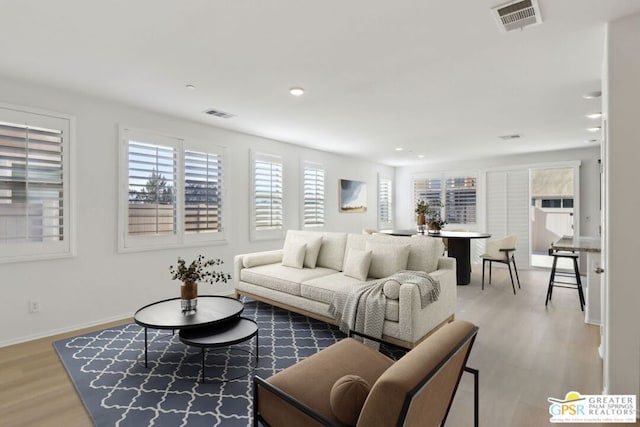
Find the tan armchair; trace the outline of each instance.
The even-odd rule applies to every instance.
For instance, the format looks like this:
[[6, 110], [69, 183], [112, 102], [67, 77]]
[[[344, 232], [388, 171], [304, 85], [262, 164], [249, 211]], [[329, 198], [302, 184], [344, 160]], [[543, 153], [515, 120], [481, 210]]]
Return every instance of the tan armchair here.
[[254, 427], [260, 422], [270, 427], [341, 426], [349, 425], [362, 427], [413, 426], [427, 427], [444, 425], [463, 371], [474, 373], [474, 421], [478, 426], [478, 371], [465, 366], [479, 328], [468, 322], [459, 320], [443, 326], [397, 361], [393, 360], [352, 338], [347, 338], [264, 380], [258, 376], [254, 377]]

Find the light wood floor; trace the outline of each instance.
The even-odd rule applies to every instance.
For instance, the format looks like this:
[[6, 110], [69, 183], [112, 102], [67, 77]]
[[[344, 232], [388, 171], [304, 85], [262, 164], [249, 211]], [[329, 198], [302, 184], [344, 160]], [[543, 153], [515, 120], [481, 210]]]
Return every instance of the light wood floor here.
[[[505, 270], [495, 269], [493, 284], [480, 289], [480, 268], [475, 265], [471, 285], [458, 287], [458, 303], [457, 318], [471, 321], [481, 327], [468, 364], [480, 370], [480, 425], [486, 427], [549, 426], [548, 397], [563, 398], [568, 391], [577, 391], [583, 394], [601, 394], [601, 361], [597, 353], [599, 338], [599, 328], [584, 324], [576, 292], [568, 289], [556, 289], [552, 304], [545, 309], [544, 302], [548, 273], [543, 271], [521, 271], [522, 289], [514, 296]], [[89, 329], [0, 349], [0, 426], [90, 426], [91, 422], [51, 343], [62, 338], [88, 332]], [[448, 421], [447, 427], [472, 426], [472, 382], [470, 374], [465, 374]], [[90, 329], [96, 330], [131, 320], [122, 321]]]

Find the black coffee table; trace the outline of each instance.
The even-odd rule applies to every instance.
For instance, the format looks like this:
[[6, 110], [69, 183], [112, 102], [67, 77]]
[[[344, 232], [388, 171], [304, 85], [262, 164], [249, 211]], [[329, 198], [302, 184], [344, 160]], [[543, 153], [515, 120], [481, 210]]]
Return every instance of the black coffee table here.
[[179, 332], [180, 341], [185, 344], [202, 348], [201, 349], [202, 382], [204, 383], [206, 378], [205, 370], [206, 348], [225, 347], [240, 343], [248, 340], [255, 336], [256, 338], [255, 354], [257, 367], [258, 363], [258, 327], [255, 321], [241, 317], [237, 317], [221, 323], [209, 326], [204, 326], [196, 328], [184, 329]]
[[148, 341], [147, 332], [148, 328], [166, 330], [188, 330], [194, 328], [209, 327], [239, 317], [244, 308], [243, 303], [231, 297], [204, 295], [198, 297], [198, 303], [197, 310], [193, 312], [182, 312], [180, 298], [174, 298], [156, 302], [143, 307], [134, 313], [134, 321], [145, 328], [145, 367], [148, 367], [148, 358], [147, 351]]

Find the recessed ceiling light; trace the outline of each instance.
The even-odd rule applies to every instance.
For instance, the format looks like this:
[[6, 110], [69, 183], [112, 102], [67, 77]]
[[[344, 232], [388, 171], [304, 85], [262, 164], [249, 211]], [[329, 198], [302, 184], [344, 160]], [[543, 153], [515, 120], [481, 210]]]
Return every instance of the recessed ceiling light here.
[[196, 86], [191, 84], [187, 84], [185, 87], [186, 89], [191, 90], [195, 90], [196, 88]]
[[599, 142], [599, 140], [597, 139], [589, 139], [584, 141], [585, 144], [590, 144]]
[[396, 147], [395, 150], [396, 151], [401, 152], [399, 151], [403, 151], [403, 148], [401, 147]]
[[585, 99], [593, 99], [598, 98], [602, 95], [601, 91], [593, 91], [584, 94], [581, 96]]
[[421, 159], [425, 157], [425, 155], [421, 154], [420, 153], [417, 157]]
[[305, 91], [303, 88], [299, 87], [291, 87], [289, 91], [291, 95], [298, 96], [304, 95]]
[[595, 113], [588, 114], [585, 116], [591, 119], [598, 119], [602, 117], [602, 113], [600, 112]]
[[597, 132], [601, 130], [601, 127], [597, 126], [599, 127], [594, 127], [586, 128], [587, 131], [592, 132]]

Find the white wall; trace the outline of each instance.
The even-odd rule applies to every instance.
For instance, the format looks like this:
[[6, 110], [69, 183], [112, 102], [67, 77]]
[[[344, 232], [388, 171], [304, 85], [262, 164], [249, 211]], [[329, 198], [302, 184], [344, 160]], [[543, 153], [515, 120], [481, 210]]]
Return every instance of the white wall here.
[[[249, 149], [283, 155], [285, 172], [285, 228], [300, 228], [300, 160], [311, 160], [323, 163], [326, 168], [326, 230], [360, 232], [363, 227], [375, 228], [377, 223], [377, 176], [380, 172], [393, 177], [393, 168], [221, 129], [78, 94], [0, 78], [0, 102], [74, 115], [77, 120], [77, 226], [77, 256], [69, 259], [0, 264], [0, 287], [2, 291], [0, 306], [0, 346], [115, 319], [131, 317], [137, 308], [156, 300], [178, 296], [179, 284], [170, 280], [168, 268], [179, 255], [190, 259], [200, 253], [208, 257], [221, 257], [225, 262], [224, 268], [231, 273], [234, 254], [282, 247], [282, 241], [265, 241], [254, 243], [249, 242]], [[177, 136], [203, 139], [227, 147], [227, 176], [229, 212], [227, 223], [230, 231], [228, 244], [201, 248], [187, 248], [123, 254], [117, 253], [118, 175], [118, 124], [157, 131]], [[368, 213], [338, 213], [339, 178], [368, 182]], [[233, 286], [205, 285], [200, 286], [200, 293], [230, 294]], [[29, 299], [40, 300], [41, 312], [28, 314]]]
[[606, 193], [605, 252], [605, 298], [608, 302], [605, 308], [606, 347], [605, 374], [605, 386], [610, 394], [629, 394], [640, 395], [640, 311], [638, 307], [640, 300], [640, 286], [638, 260], [640, 254], [636, 233], [637, 213], [640, 206], [640, 192], [638, 188], [638, 168], [640, 157], [640, 109], [638, 105], [640, 97], [640, 56], [638, 52], [640, 37], [640, 14], [635, 14], [610, 23], [608, 27], [608, 38], [605, 67], [606, 84], [604, 89], [605, 115], [608, 121], [608, 142], [605, 164]]
[[395, 187], [396, 194], [395, 215], [397, 228], [415, 228], [413, 204], [413, 195], [412, 180], [415, 175], [432, 173], [445, 172], [477, 173], [478, 199], [479, 207], [477, 224], [464, 226], [470, 230], [485, 231], [485, 189], [484, 174], [487, 170], [506, 168], [526, 168], [530, 165], [575, 161], [581, 161], [580, 172], [580, 234], [584, 236], [599, 236], [600, 200], [600, 170], [598, 162], [600, 155], [599, 145], [577, 149], [506, 156], [498, 156], [470, 161], [464, 161], [452, 163], [428, 164], [417, 166], [396, 168]]

